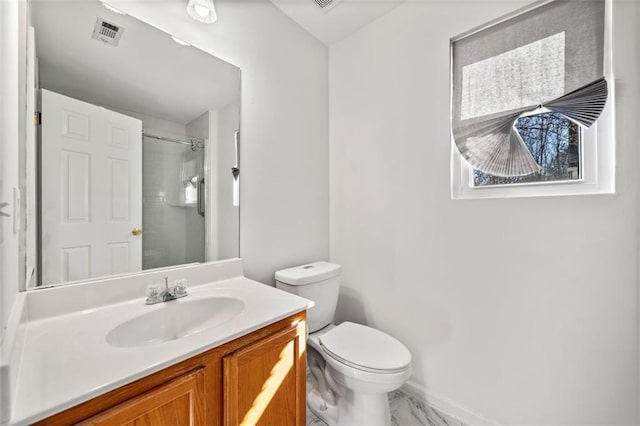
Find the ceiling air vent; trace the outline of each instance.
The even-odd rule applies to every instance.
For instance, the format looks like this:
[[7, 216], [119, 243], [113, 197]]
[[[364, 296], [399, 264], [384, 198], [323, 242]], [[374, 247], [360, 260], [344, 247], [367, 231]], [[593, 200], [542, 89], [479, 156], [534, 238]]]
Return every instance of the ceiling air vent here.
[[97, 18], [92, 37], [95, 39], [111, 45], [117, 46], [120, 39], [125, 29], [124, 28], [113, 23], [107, 21], [102, 18]]
[[319, 7], [323, 9], [331, 4], [335, 0], [314, 0], [314, 1]]
[[339, 4], [344, 0], [313, 0], [313, 1], [321, 10], [324, 14], [335, 8], [338, 4]]

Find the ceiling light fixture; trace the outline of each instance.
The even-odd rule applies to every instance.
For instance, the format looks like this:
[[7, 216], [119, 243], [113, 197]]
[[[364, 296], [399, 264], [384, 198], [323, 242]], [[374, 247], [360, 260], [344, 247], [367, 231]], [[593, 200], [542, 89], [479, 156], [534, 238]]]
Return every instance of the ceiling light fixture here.
[[112, 12], [117, 13], [115, 14], [125, 15], [126, 13], [118, 9], [103, 1], [101, 1], [101, 4], [107, 9]]
[[185, 46], [188, 47], [192, 45], [187, 42], [172, 35], [171, 34], [171, 39], [172, 37], [173, 41], [182, 46]]
[[211, 23], [216, 22], [217, 16], [214, 6], [213, 0], [188, 0], [187, 10], [188, 14], [194, 19], [200, 22], [205, 23]]

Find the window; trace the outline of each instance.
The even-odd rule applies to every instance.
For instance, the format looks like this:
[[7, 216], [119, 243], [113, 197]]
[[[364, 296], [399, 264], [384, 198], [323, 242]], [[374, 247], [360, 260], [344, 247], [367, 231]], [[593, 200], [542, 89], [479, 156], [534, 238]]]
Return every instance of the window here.
[[614, 116], [611, 32], [612, 0], [572, 2], [552, 0], [530, 6], [451, 40], [451, 194], [452, 198], [482, 198], [607, 193], [614, 193], [615, 161]]
[[515, 126], [529, 151], [540, 168], [539, 172], [523, 176], [505, 177], [492, 175], [473, 168], [473, 185], [476, 187], [498, 185], [508, 185], [530, 183], [572, 181], [581, 179], [581, 131], [580, 126], [560, 114], [552, 112], [525, 116], [518, 119]]

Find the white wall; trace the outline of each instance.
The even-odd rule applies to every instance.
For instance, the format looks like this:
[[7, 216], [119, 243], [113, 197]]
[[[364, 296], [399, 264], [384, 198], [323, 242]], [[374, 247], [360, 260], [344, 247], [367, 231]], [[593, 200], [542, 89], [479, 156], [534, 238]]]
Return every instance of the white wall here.
[[615, 26], [617, 93], [617, 195], [520, 199], [455, 201], [449, 199], [449, 38], [523, 6], [513, 1], [490, 2], [484, 1], [429, 2], [405, 2], [394, 11], [330, 48], [330, 174], [331, 260], [344, 265], [343, 287], [337, 318], [363, 321], [390, 333], [408, 345], [413, 355], [413, 381], [427, 390], [429, 395], [455, 402], [466, 409], [505, 424], [632, 424], [638, 421], [638, 210], [638, 79], [639, 3], [628, 1], [616, 2]]
[[18, 291], [20, 275], [19, 266], [24, 263], [19, 261], [20, 251], [18, 234], [13, 232], [13, 188], [19, 188], [19, 178], [18, 165], [19, 161], [18, 142], [19, 129], [18, 92], [18, 71], [19, 67], [18, 52], [18, 30], [19, 14], [17, 2], [11, 2], [1, 1], [0, 6], [0, 203], [8, 203], [8, 206], [2, 208], [2, 212], [11, 214], [10, 218], [0, 215], [0, 342], [3, 335], [9, 314]]
[[241, 119], [242, 123], [241, 257], [245, 260], [245, 272], [248, 277], [273, 284], [273, 272], [280, 268], [328, 257], [328, 184], [328, 79], [326, 47], [299, 27], [267, 0], [216, 0], [218, 21], [211, 25], [197, 23], [185, 14], [185, 2], [180, 0], [156, 1], [114, 1], [119, 8], [214, 55], [239, 67], [242, 71]]

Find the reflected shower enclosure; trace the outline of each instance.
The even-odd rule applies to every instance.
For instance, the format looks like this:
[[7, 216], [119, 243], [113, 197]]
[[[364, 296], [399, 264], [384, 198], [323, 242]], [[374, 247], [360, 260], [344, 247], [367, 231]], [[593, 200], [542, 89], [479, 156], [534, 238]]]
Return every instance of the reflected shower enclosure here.
[[171, 135], [158, 131], [145, 131], [143, 135], [142, 166], [143, 205], [142, 268], [149, 269], [205, 261], [205, 184], [204, 173], [205, 149], [208, 136], [201, 133], [199, 137], [183, 135]]

